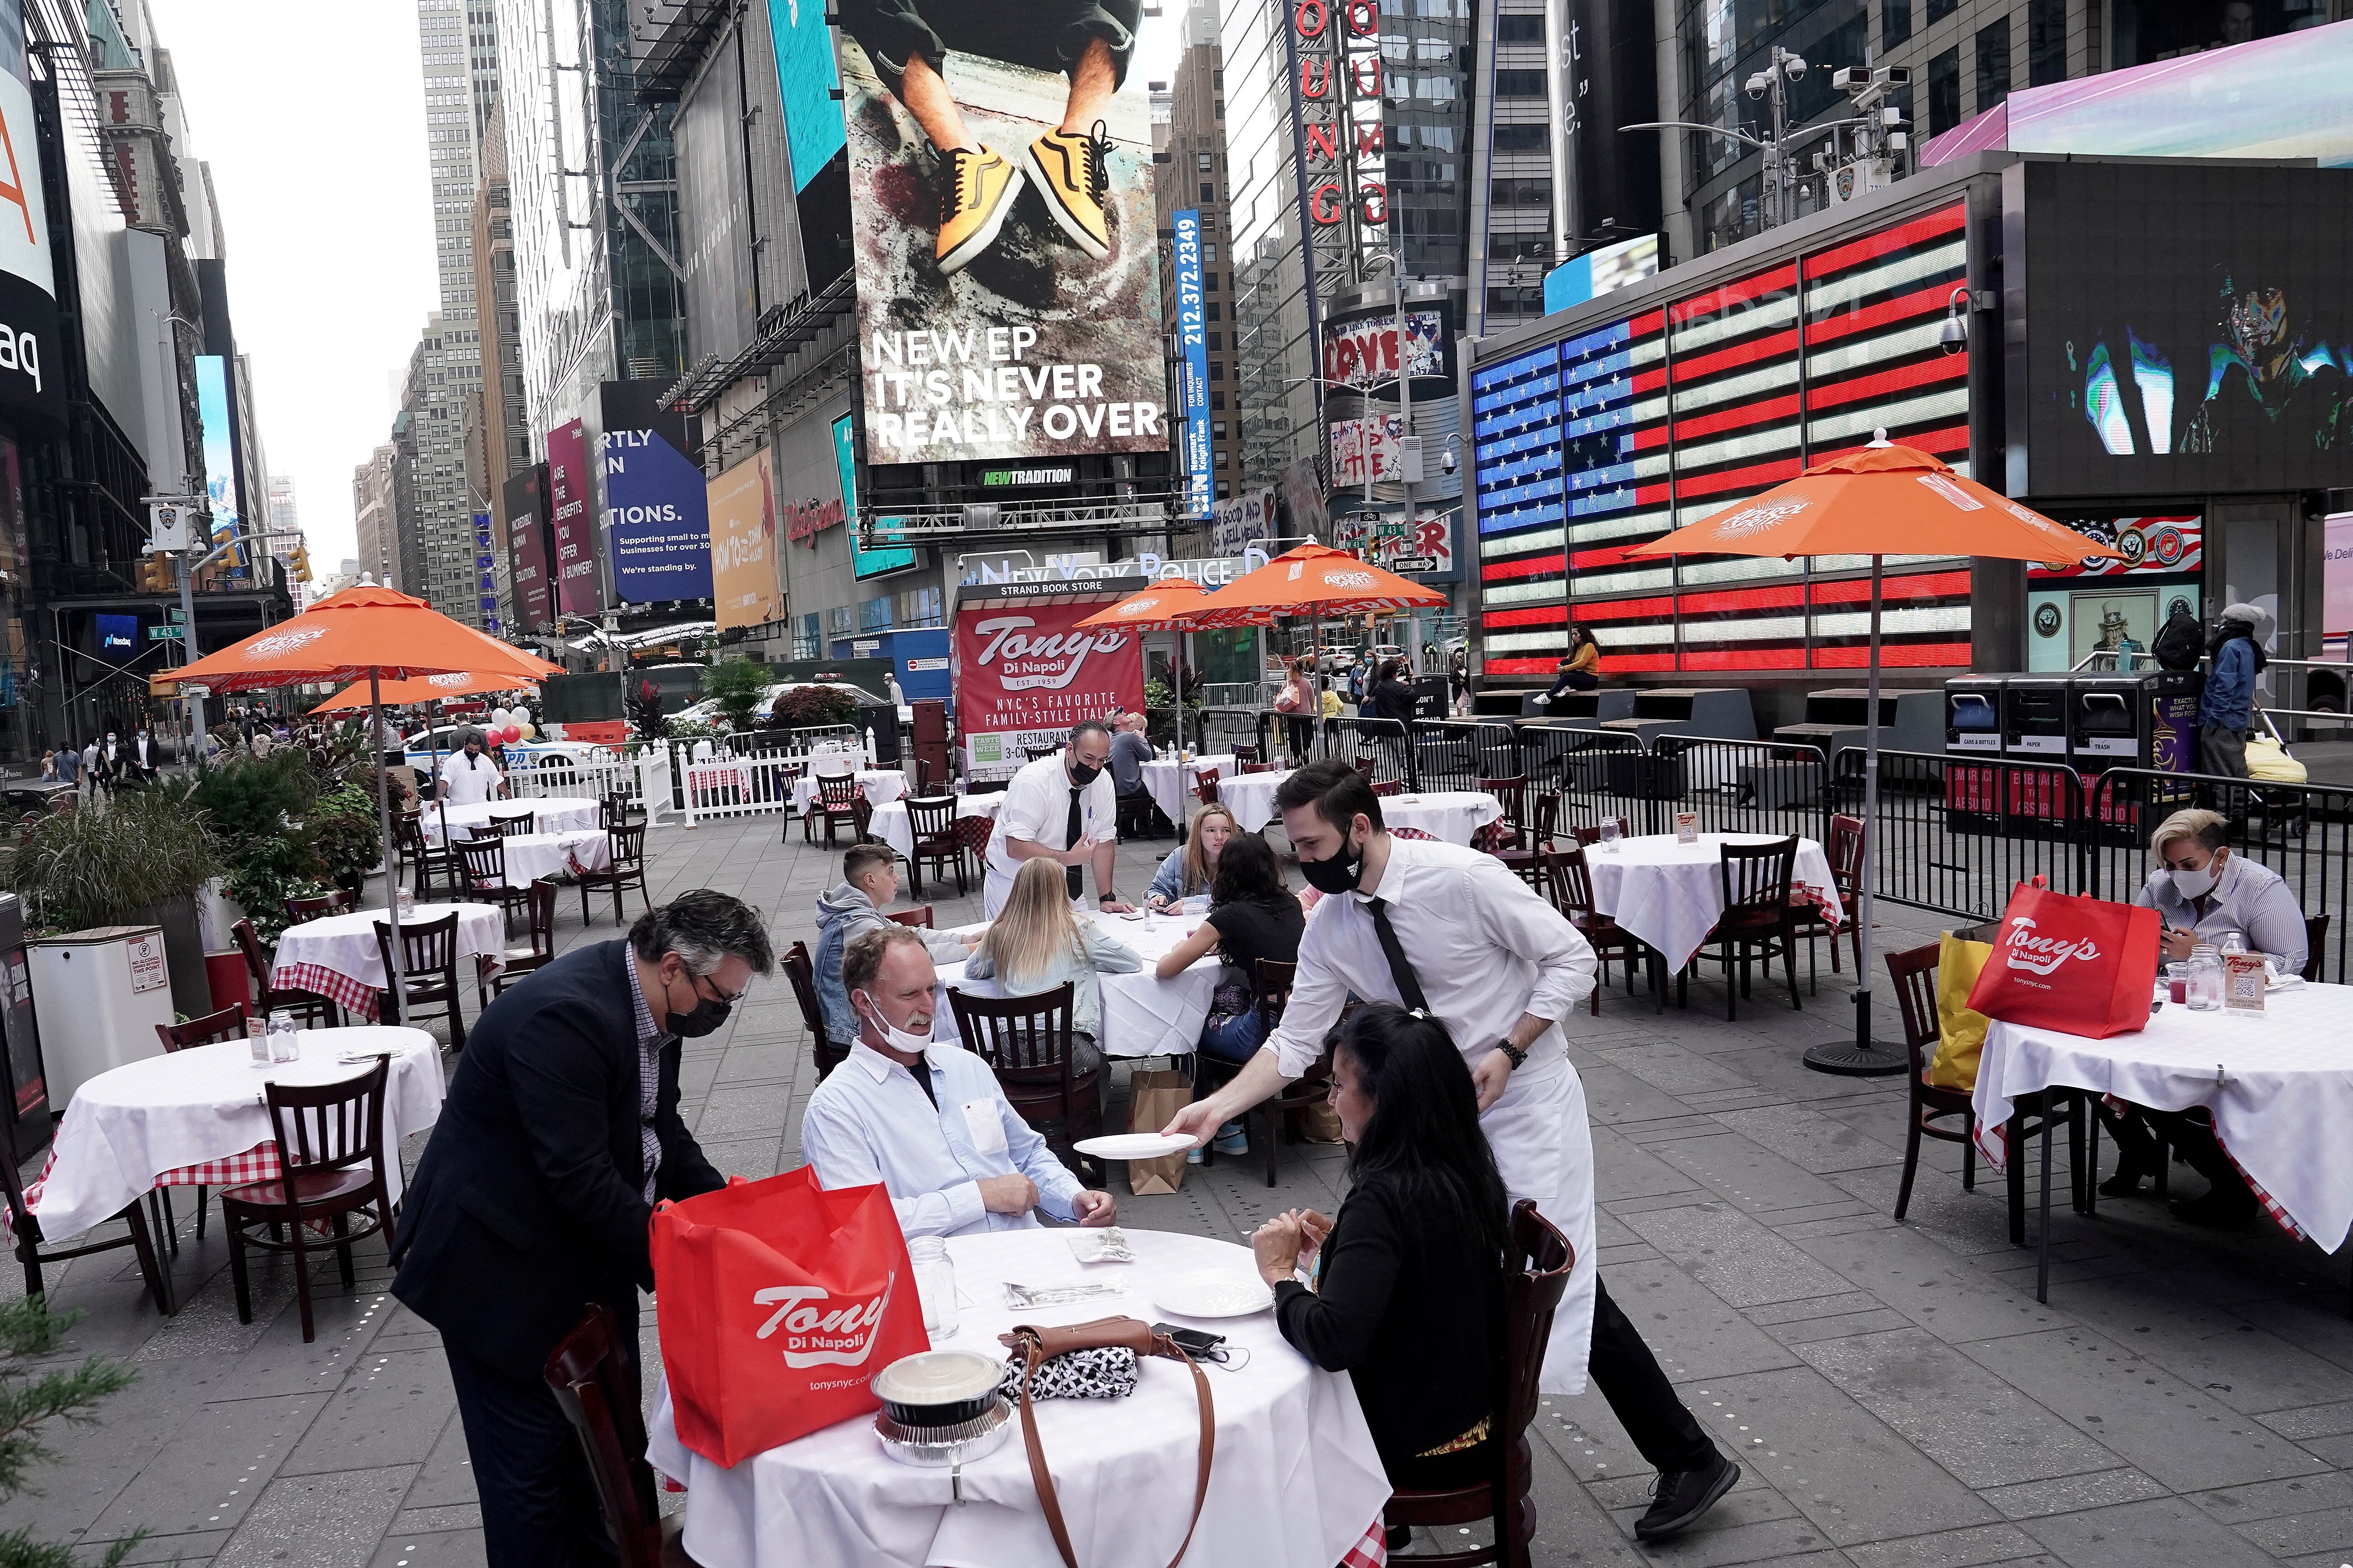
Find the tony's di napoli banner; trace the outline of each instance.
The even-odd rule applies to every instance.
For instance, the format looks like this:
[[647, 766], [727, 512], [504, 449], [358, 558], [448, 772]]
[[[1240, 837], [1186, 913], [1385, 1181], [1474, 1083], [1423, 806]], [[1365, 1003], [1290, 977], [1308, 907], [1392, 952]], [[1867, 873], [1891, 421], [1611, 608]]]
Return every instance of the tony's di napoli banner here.
[[1120, 628], [1079, 629], [1075, 624], [1116, 598], [1088, 583], [1085, 593], [968, 601], [958, 605], [952, 651], [957, 717], [971, 777], [1008, 777], [1024, 764], [1023, 747], [1060, 743], [1072, 722], [1111, 712], [1141, 710], [1145, 703], [1141, 636]]

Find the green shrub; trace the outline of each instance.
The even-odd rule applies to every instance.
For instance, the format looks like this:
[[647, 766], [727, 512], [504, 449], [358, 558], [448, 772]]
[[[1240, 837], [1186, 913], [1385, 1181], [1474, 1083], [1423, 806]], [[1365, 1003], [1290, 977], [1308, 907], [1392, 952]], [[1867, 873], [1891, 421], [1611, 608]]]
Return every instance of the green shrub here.
[[[87, 1426], [100, 1402], [135, 1381], [138, 1373], [123, 1363], [92, 1356], [73, 1366], [48, 1359], [60, 1348], [66, 1330], [83, 1314], [71, 1311], [50, 1312], [42, 1295], [0, 1304], [0, 1496], [29, 1492], [27, 1475], [34, 1465], [56, 1461], [58, 1456], [42, 1443], [43, 1427], [56, 1420]], [[97, 1559], [78, 1557], [68, 1544], [40, 1542], [26, 1528], [0, 1531], [0, 1568], [78, 1568], [86, 1562], [99, 1568], [117, 1568], [146, 1537], [143, 1528], [114, 1542]]]
[[845, 690], [823, 685], [802, 685], [781, 693], [773, 705], [768, 724], [772, 730], [795, 730], [833, 725], [855, 725], [860, 709], [854, 695]]
[[328, 882], [358, 896], [363, 889], [366, 876], [383, 863], [383, 837], [376, 800], [354, 784], [345, 784], [321, 797], [312, 807], [307, 822], [313, 851]]
[[161, 792], [126, 791], [103, 812], [87, 807], [38, 819], [29, 838], [7, 856], [5, 885], [26, 900], [28, 924], [65, 931], [128, 922], [133, 911], [194, 893], [220, 870], [223, 851], [202, 812], [191, 812]]
[[765, 668], [749, 659], [738, 658], [717, 664], [706, 684], [708, 696], [717, 702], [721, 710], [739, 731], [748, 726], [753, 712], [772, 683]]

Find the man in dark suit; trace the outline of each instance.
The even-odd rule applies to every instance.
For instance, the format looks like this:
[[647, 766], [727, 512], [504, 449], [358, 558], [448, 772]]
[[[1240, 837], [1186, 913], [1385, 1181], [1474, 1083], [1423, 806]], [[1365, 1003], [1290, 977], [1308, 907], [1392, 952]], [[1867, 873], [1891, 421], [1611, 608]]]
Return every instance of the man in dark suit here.
[[594, 1301], [614, 1312], [626, 1345], [637, 1345], [639, 1290], [653, 1289], [648, 1230], [653, 1203], [712, 1191], [724, 1185], [678, 1115], [681, 1038], [705, 1036], [722, 1025], [754, 974], [769, 974], [775, 957], [761, 912], [727, 894], [703, 889], [641, 915], [625, 939], [578, 947], [499, 996], [474, 1026], [426, 1152], [406, 1195], [394, 1243], [395, 1295], [441, 1331], [480, 1498], [488, 1560], [492, 1568], [561, 1568], [615, 1561], [578, 1440], [541, 1375], [547, 1355]]

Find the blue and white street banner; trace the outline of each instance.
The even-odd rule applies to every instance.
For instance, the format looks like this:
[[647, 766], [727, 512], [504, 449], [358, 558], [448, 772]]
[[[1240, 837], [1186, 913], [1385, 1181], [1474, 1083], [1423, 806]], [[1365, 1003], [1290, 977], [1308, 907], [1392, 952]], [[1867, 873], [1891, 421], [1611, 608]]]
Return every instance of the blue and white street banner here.
[[1182, 454], [1189, 517], [1208, 517], [1212, 497], [1208, 394], [1208, 366], [1206, 343], [1206, 315], [1199, 212], [1185, 208], [1173, 214], [1174, 276], [1177, 307], [1177, 327], [1183, 356], [1182, 415], [1184, 426]]

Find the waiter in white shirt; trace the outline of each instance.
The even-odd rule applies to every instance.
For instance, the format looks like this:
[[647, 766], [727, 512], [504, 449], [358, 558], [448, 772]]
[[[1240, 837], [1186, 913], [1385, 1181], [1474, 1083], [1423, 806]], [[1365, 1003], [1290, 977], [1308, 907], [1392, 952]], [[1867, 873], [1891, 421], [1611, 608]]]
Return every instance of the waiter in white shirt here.
[[1593, 950], [1568, 921], [1493, 857], [1443, 842], [1395, 839], [1384, 829], [1379, 801], [1361, 773], [1335, 760], [1295, 770], [1276, 791], [1275, 803], [1309, 883], [1326, 895], [1302, 938], [1293, 988], [1280, 1027], [1227, 1087], [1183, 1110], [1166, 1130], [1201, 1140], [1313, 1066], [1350, 994], [1426, 1011], [1445, 1025], [1472, 1069], [1485, 1131], [1511, 1201], [1530, 1198], [1575, 1247], [1575, 1266], [1547, 1345], [1541, 1385], [1550, 1394], [1581, 1394], [1590, 1373], [1640, 1451], [1662, 1476], [1655, 1503], [1637, 1524], [1637, 1537], [1651, 1541], [1686, 1528], [1727, 1491], [1739, 1476], [1683, 1405], [1646, 1345], [1601, 1287], [1597, 1270], [1592, 1152], [1584, 1094], [1559, 1025], [1595, 987]]
[[454, 806], [482, 804], [504, 793], [505, 778], [496, 763], [483, 754], [485, 738], [482, 731], [470, 727], [459, 732], [459, 749], [443, 758], [438, 772], [440, 797]]
[[1064, 867], [1070, 896], [1075, 904], [1083, 899], [1082, 868], [1092, 862], [1101, 910], [1125, 913], [1134, 907], [1120, 900], [1114, 884], [1117, 804], [1115, 785], [1107, 770], [1113, 738], [1105, 722], [1089, 718], [1074, 725], [1061, 752], [1027, 764], [1010, 781], [987, 848], [984, 911], [991, 921], [1001, 911], [1021, 862], [1035, 858], [1050, 858]]
[[852, 939], [844, 956], [841, 978], [861, 1030], [847, 1058], [817, 1087], [805, 1110], [802, 1142], [804, 1157], [828, 1190], [880, 1184], [890, 1193], [903, 1235], [913, 1237], [1037, 1226], [1033, 1209], [1089, 1226], [1110, 1226], [1117, 1216], [1111, 1194], [1085, 1189], [1010, 1106], [988, 1065], [955, 1045], [932, 1040], [938, 976], [920, 932], [893, 924]]

